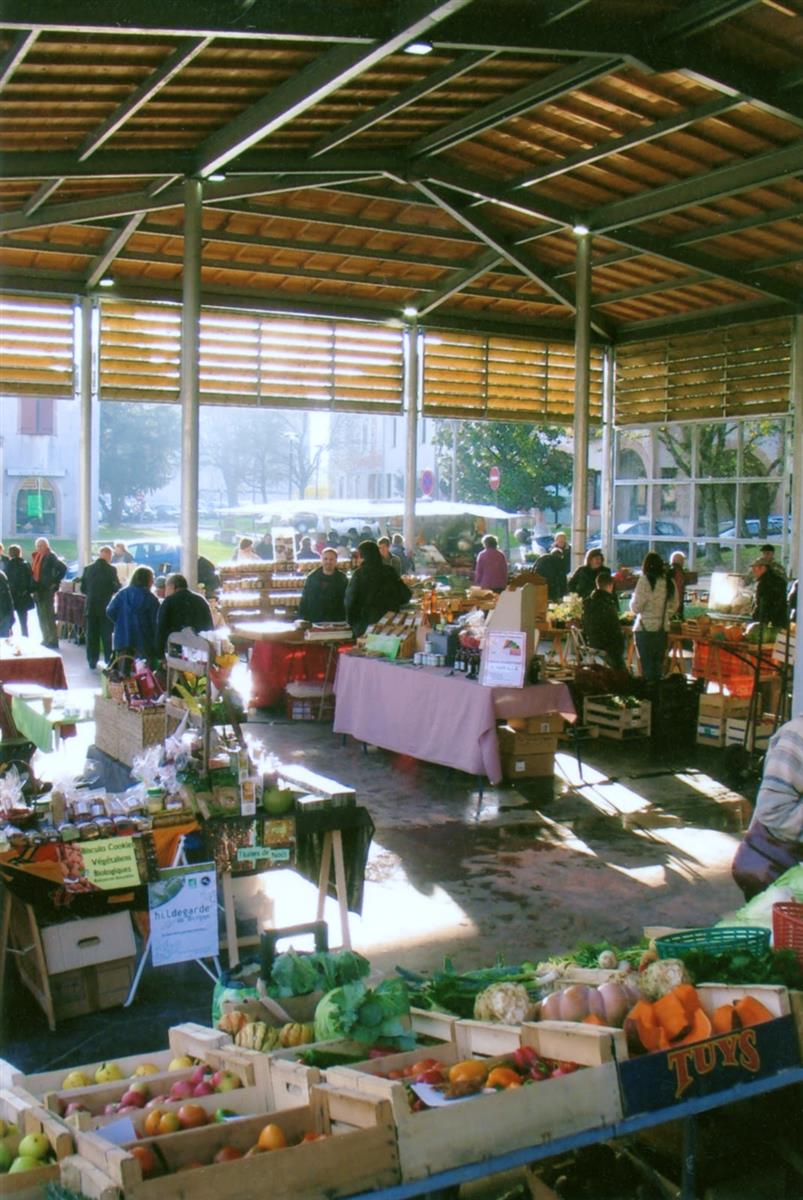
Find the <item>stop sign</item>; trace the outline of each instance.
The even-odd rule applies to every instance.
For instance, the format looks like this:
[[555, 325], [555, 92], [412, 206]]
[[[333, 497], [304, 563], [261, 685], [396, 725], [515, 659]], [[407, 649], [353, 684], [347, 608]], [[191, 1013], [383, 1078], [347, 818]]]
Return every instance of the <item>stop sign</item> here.
[[421, 474], [421, 491], [424, 496], [430, 496], [434, 489], [434, 483], [435, 483], [433, 470], [428, 469], [424, 469]]
[[489, 486], [494, 491], [498, 490], [500, 483], [500, 469], [496, 466], [492, 466], [489, 472]]

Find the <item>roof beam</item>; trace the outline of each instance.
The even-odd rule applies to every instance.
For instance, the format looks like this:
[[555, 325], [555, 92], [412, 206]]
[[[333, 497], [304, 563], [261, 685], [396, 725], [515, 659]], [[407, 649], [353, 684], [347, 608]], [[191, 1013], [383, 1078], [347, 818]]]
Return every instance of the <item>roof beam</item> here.
[[626, 225], [657, 218], [690, 206], [720, 200], [725, 197], [755, 187], [764, 186], [800, 172], [803, 165], [803, 140], [710, 171], [692, 176], [586, 212], [583, 217], [593, 232], [603, 232]]
[[612, 154], [616, 154], [685, 128], [697, 122], [718, 116], [735, 108], [745, 101], [745, 96], [724, 96], [639, 127], [619, 136], [611, 138], [547, 164], [533, 168], [508, 184], [512, 188], [526, 188], [544, 180], [556, 177], [576, 168], [596, 162]]
[[206, 139], [196, 150], [196, 172], [204, 177], [225, 167], [229, 162], [394, 53], [401, 51], [408, 42], [428, 35], [437, 24], [469, 4], [472, 0], [406, 0], [393, 8], [398, 15], [391, 32], [383, 39], [374, 42], [369, 46], [335, 46]]
[[122, 229], [114, 231], [107, 237], [100, 254], [89, 267], [86, 278], [86, 287], [91, 288], [97, 286], [115, 259], [119, 255], [130, 238], [144, 220], [145, 213], [137, 213], [126, 222]]
[[589, 4], [591, 0], [549, 0], [542, 7], [539, 17], [539, 25], [546, 26], [558, 22], [575, 13]]
[[799, 290], [787, 283], [771, 279], [759, 281], [752, 279], [742, 265], [737, 266], [730, 260], [687, 249], [678, 250], [671, 241], [658, 238], [631, 227], [626, 227], [612, 232], [611, 237], [646, 254], [667, 260], [727, 280], [755, 292], [771, 295], [785, 301], [795, 309], [799, 309], [801, 298]]
[[475, 172], [463, 170], [448, 163], [432, 161], [421, 165], [421, 170], [411, 169], [409, 182], [417, 184], [419, 177], [465, 193], [478, 201], [488, 201], [532, 218], [548, 222], [550, 227], [545, 231], [539, 231], [540, 235], [557, 231], [563, 227], [572, 225], [578, 216], [564, 205], [545, 196], [509, 191], [506, 185]]
[[310, 150], [309, 157], [313, 159], [372, 127], [379, 122], [393, 115], [440, 88], [444, 84], [452, 81], [478, 66], [497, 56], [495, 51], [471, 51], [369, 110], [320, 139]]
[[241, 202], [229, 201], [221, 203], [205, 203], [205, 206], [228, 212], [235, 212], [262, 218], [266, 220], [277, 219], [306, 223], [317, 223], [331, 226], [366, 230], [370, 232], [426, 237], [438, 240], [452, 240], [464, 243], [472, 241], [471, 237], [464, 232], [411, 224], [386, 218], [374, 219], [296, 207], [292, 210], [258, 205], [248, 201]]
[[[422, 181], [417, 181], [415, 186], [432, 199], [458, 222], [469, 229], [500, 257], [504, 258], [545, 291], [560, 304], [575, 313], [576, 309], [573, 295], [557, 282], [551, 272], [536, 260], [526, 248], [519, 247], [475, 209], [464, 209], [454, 203], [438, 188]], [[606, 336], [608, 332], [607, 324], [592, 317], [592, 326]]]
[[200, 53], [209, 45], [212, 38], [185, 39], [165, 60], [158, 69], [151, 73], [127, 99], [117, 107], [99, 127], [88, 136], [79, 148], [77, 154], [79, 161], [83, 162], [120, 129], [130, 117], [138, 111]]
[[[18, 212], [0, 213], [0, 235], [19, 229], [50, 226], [57, 223], [90, 221], [179, 207], [184, 203], [183, 185], [178, 183], [154, 195], [148, 190], [66, 202], [49, 206], [30, 216]], [[204, 203], [253, 195], [277, 194], [281, 192], [295, 191], [304, 187], [333, 186], [340, 181], [325, 172], [300, 181], [298, 177], [286, 178], [271, 176], [266, 180], [255, 177], [245, 177], [240, 181], [224, 182], [204, 185]], [[354, 182], [353, 175], [348, 174], [345, 181]]]
[[603, 306], [662, 292], [688, 287], [710, 281], [712, 275], [707, 272], [699, 272], [690, 275], [669, 277], [610, 293], [599, 293], [593, 296], [592, 305], [596, 307]]
[[497, 266], [505, 261], [504, 257], [493, 250], [489, 250], [474, 266], [460, 270], [450, 276], [442, 287], [429, 297], [426, 303], [418, 309], [419, 318], [425, 316], [448, 300], [468, 287]]
[[425, 136], [410, 146], [408, 152], [411, 159], [442, 153], [477, 135], [485, 132], [524, 112], [568, 93], [616, 70], [624, 64], [622, 57], [586, 58], [577, 63], [561, 67], [539, 80], [479, 108]]
[[[192, 174], [192, 156], [184, 151], [133, 152], [129, 151], [104, 151], [94, 156], [90, 162], [80, 161], [73, 152], [55, 153], [44, 151], [13, 151], [3, 154], [3, 177], [7, 179], [25, 179], [50, 178], [58, 175], [75, 178], [133, 178], [172, 174]], [[312, 163], [306, 154], [296, 154], [279, 151], [258, 151], [244, 157], [226, 173], [228, 180], [245, 179], [252, 175], [339, 174], [350, 171], [356, 174], [370, 170], [378, 174], [401, 164], [401, 158], [375, 149], [345, 151], [331, 155], [319, 162]]]
[[2, 92], [18, 66], [38, 37], [38, 31], [21, 31], [13, 40], [11, 45], [4, 55], [0, 59], [0, 92]]
[[61, 185], [64, 181], [63, 177], [44, 180], [37, 190], [26, 202], [23, 207], [22, 211], [25, 216], [31, 215], [39, 209], [46, 201]]
[[789, 315], [788, 305], [764, 299], [738, 302], [707, 310], [680, 314], [673, 316], [668, 314], [642, 321], [624, 323], [617, 328], [616, 345], [651, 339], [668, 331], [687, 332], [709, 331], [750, 320], [760, 320]]
[[745, 10], [754, 7], [761, 0], [695, 0], [695, 2], [667, 16], [658, 25], [656, 35], [659, 39], [668, 38], [686, 38], [694, 36], [727, 20]]
[[691, 231], [677, 236], [672, 239], [674, 245], [684, 246], [750, 229], [766, 226], [780, 221], [797, 219], [803, 215], [803, 203], [783, 208], [764, 210], [759, 213]]

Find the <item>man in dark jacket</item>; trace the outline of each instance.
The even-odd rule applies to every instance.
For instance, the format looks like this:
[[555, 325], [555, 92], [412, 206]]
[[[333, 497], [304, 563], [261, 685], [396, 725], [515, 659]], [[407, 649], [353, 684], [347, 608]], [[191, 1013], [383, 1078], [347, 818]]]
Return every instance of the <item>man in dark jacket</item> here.
[[535, 564], [535, 571], [546, 580], [548, 588], [548, 600], [558, 602], [566, 595], [568, 585], [567, 578], [566, 561], [562, 549], [556, 545], [547, 553], [539, 557]]
[[624, 634], [619, 621], [618, 604], [614, 592], [614, 584], [611, 572], [607, 567], [601, 567], [597, 574], [593, 592], [583, 601], [583, 617], [582, 622], [583, 634], [589, 646], [605, 652], [614, 668], [624, 668]]
[[34, 606], [34, 581], [30, 564], [23, 559], [20, 545], [9, 545], [9, 557], [4, 569], [10, 586], [15, 612], [20, 625], [21, 632], [24, 637], [28, 637], [28, 613]]
[[305, 582], [299, 609], [300, 619], [315, 623], [345, 622], [344, 600], [347, 584], [345, 573], [337, 568], [337, 553], [335, 549], [327, 547], [321, 553], [321, 566], [310, 573]]
[[101, 649], [106, 664], [111, 663], [113, 623], [105, 613], [112, 596], [120, 589], [120, 582], [116, 569], [112, 563], [112, 547], [104, 546], [99, 550], [97, 559], [83, 570], [80, 582], [80, 590], [86, 597], [86, 652], [88, 665], [92, 671], [96, 669]]
[[7, 577], [2, 569], [0, 569], [0, 637], [8, 637], [11, 633], [14, 620], [14, 607], [12, 594]]
[[754, 620], [779, 628], [786, 628], [788, 621], [788, 611], [785, 579], [774, 570], [763, 557], [753, 561], [751, 569], [756, 583], [755, 597], [752, 614]]
[[55, 595], [67, 569], [66, 563], [53, 552], [47, 538], [41, 537], [36, 540], [31, 564], [34, 581], [34, 595], [43, 643], [47, 648], [55, 650], [59, 648], [55, 609]]
[[186, 578], [177, 572], [167, 576], [165, 588], [165, 598], [160, 607], [157, 620], [156, 653], [159, 658], [164, 656], [168, 637], [188, 627], [198, 634], [213, 629], [213, 620], [210, 608], [203, 596], [189, 590]]

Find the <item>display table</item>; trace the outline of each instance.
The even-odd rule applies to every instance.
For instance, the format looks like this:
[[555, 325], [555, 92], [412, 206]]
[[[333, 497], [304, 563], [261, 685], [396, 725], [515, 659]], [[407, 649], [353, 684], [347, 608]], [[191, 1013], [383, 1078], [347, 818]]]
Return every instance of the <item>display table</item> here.
[[62, 690], [68, 688], [63, 661], [59, 653], [46, 648], [27, 638], [14, 636], [0, 641], [0, 683], [14, 681], [38, 683], [55, 690]]
[[309, 640], [291, 623], [273, 620], [238, 622], [232, 625], [232, 637], [246, 641], [251, 644], [249, 663], [252, 680], [251, 705], [255, 707], [272, 707], [281, 701], [287, 684], [291, 682], [314, 681], [328, 684], [332, 676], [335, 650], [344, 640], [342, 635], [326, 639]]
[[56, 619], [60, 627], [60, 636], [79, 643], [84, 637], [86, 628], [86, 598], [82, 593], [67, 590], [57, 592], [55, 597]]
[[564, 683], [546, 683], [517, 688], [490, 688], [446, 669], [406, 665], [344, 653], [339, 658], [335, 683], [336, 701], [334, 731], [395, 752], [482, 776], [497, 784], [503, 778], [496, 729], [496, 721], [558, 712], [572, 721], [577, 715], [568, 689]]

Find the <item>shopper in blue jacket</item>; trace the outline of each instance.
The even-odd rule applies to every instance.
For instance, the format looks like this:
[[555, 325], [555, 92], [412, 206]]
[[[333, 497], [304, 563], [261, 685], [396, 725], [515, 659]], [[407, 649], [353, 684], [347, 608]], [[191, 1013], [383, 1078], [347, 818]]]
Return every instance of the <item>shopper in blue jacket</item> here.
[[113, 649], [116, 657], [129, 656], [151, 660], [156, 655], [157, 625], [159, 602], [152, 590], [154, 579], [153, 571], [148, 567], [137, 567], [128, 585], [118, 591], [107, 606], [106, 613], [113, 623]]

